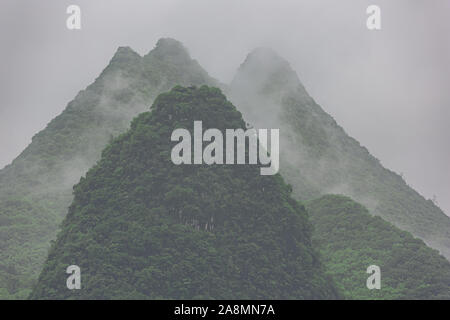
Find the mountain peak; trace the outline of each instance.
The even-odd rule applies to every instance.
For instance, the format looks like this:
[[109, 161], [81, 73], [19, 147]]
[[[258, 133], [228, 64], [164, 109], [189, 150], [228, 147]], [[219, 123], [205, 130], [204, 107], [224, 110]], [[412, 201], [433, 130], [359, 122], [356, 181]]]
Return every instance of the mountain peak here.
[[172, 62], [184, 63], [192, 60], [190, 56], [188, 51], [182, 43], [177, 40], [170, 38], [162, 38], [157, 41], [155, 48], [147, 55], [150, 56], [157, 57], [157, 58]]
[[286, 63], [288, 62], [281, 57], [280, 57], [278, 53], [273, 49], [269, 47], [258, 47], [251, 51], [248, 55], [246, 60], [253, 61], [256, 59], [262, 59], [274, 61], [281, 61]]
[[[261, 177], [258, 165], [204, 165], [174, 164], [171, 158], [171, 137], [177, 127], [193, 132], [193, 119], [202, 121], [205, 128], [216, 128], [223, 134], [228, 128], [243, 129], [245, 125], [241, 114], [216, 87], [177, 87], [157, 97], [150, 113], [143, 113], [134, 119], [129, 131], [116, 139], [105, 149], [99, 162], [74, 189], [75, 198], [42, 273], [30, 299], [239, 299], [331, 299], [340, 297], [333, 283], [326, 274], [322, 264], [313, 247], [307, 213], [304, 207], [291, 198], [290, 189], [279, 175]], [[67, 290], [65, 274], [59, 269], [76, 261], [83, 272], [84, 279], [83, 290]], [[123, 265], [129, 265], [128, 271], [123, 272]]]
[[295, 71], [293, 70], [288, 61], [281, 57], [277, 52], [270, 48], [264, 47], [259, 47], [250, 52], [244, 61], [240, 66], [231, 84], [232, 91], [237, 94], [248, 92], [262, 93], [265, 95], [293, 90], [295, 91], [300, 90], [300, 92], [306, 96], [305, 91]]
[[282, 72], [295, 73], [291, 67], [288, 61], [281, 57], [277, 52], [270, 48], [264, 47], [259, 47], [250, 52], [241, 66], [240, 69], [249, 69], [252, 71], [258, 71], [267, 73]]
[[156, 46], [156, 48], [170, 49], [177, 50], [182, 50], [187, 51], [183, 44], [179, 41], [175, 39], [171, 38], [161, 38], [157, 41]]
[[131, 60], [140, 59], [141, 57], [139, 54], [129, 47], [127, 46], [119, 46], [112, 59], [111, 58], [111, 62], [118, 61], [127, 61]]

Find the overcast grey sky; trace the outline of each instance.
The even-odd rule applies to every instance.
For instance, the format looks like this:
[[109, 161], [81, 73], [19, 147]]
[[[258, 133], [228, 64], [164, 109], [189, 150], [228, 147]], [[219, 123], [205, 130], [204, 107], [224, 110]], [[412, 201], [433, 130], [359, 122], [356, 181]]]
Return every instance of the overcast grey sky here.
[[[428, 199], [436, 194], [439, 205], [450, 215], [450, 1], [444, 0], [370, 0], [271, 0], [82, 0], [27, 0], [1, 0], [0, 6], [0, 167], [6, 165], [28, 145], [32, 136], [63, 110], [76, 93], [90, 84], [106, 65], [118, 46], [128, 45], [141, 54], [148, 53], [160, 37], [173, 37], [183, 42], [193, 57], [213, 76], [228, 83], [248, 52], [257, 46], [270, 46], [289, 61], [314, 99], [388, 168], [404, 175], [406, 181]], [[66, 27], [66, 7], [71, 4], [80, 5], [82, 12], [82, 31], [69, 31]], [[382, 31], [369, 31], [366, 27], [366, 9], [371, 3], [381, 6]]]

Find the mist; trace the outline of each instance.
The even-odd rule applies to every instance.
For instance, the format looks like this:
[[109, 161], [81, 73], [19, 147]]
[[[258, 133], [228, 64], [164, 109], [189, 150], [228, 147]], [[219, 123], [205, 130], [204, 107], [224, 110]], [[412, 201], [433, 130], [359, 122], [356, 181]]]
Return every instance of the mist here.
[[[150, 51], [160, 37], [172, 37], [182, 42], [210, 75], [228, 84], [247, 54], [256, 47], [271, 47], [291, 63], [309, 94], [353, 137], [363, 145], [388, 168], [401, 174], [408, 183], [428, 199], [435, 196], [438, 204], [446, 213], [450, 214], [450, 125], [450, 93], [448, 86], [450, 79], [450, 2], [444, 0], [428, 1], [346, 0], [337, 2], [330, 0], [254, 1], [193, 0], [129, 1], [119, 0], [72, 1], [50, 0], [43, 2], [16, 0], [4, 0], [0, 5], [0, 37], [2, 44], [0, 55], [0, 167], [10, 163], [31, 141], [32, 136], [44, 128], [49, 121], [61, 112], [72, 99], [98, 76], [119, 46], [129, 46], [142, 55]], [[71, 4], [79, 4], [82, 14], [82, 30], [72, 32], [66, 28], [66, 7]], [[382, 31], [369, 31], [366, 27], [366, 9], [372, 3], [381, 7]]]

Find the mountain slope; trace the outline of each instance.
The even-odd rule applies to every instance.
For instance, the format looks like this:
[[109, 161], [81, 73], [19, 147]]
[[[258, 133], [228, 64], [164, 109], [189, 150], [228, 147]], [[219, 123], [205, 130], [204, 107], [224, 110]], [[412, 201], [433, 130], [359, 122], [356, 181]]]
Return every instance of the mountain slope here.
[[[261, 177], [258, 165], [174, 165], [171, 160], [171, 134], [175, 128], [187, 128], [192, 134], [194, 121], [203, 120], [203, 129], [216, 128], [223, 132], [228, 128], [246, 128], [241, 115], [217, 88], [177, 87], [157, 98], [150, 112], [144, 113], [134, 120], [129, 131], [118, 138], [104, 150], [101, 160], [75, 188], [75, 197], [57, 240], [50, 253], [44, 269], [32, 294], [31, 299], [122, 299], [126, 298], [151, 299], [163, 298], [172, 299], [213, 298], [217, 299], [254, 298], [316, 299], [337, 297], [332, 282], [324, 276], [322, 267], [311, 245], [310, 226], [305, 209], [290, 197], [290, 190], [279, 175]], [[81, 268], [82, 290], [67, 290], [65, 267], [75, 263]]]
[[450, 259], [450, 218], [429, 200], [425, 200], [421, 195], [407, 185], [399, 175], [385, 168], [363, 147], [346, 133], [308, 94], [295, 73], [287, 62], [271, 50], [260, 48], [251, 53], [240, 67], [231, 85], [229, 96], [232, 102], [239, 106], [244, 118], [256, 127], [269, 128], [280, 128], [281, 173], [292, 186], [298, 200], [310, 200], [329, 193], [337, 193], [347, 195], [368, 207], [373, 214], [381, 216], [401, 229], [405, 230], [422, 239], [430, 246], [437, 249]]
[[161, 39], [150, 53], [142, 57], [126, 46], [119, 48], [108, 65], [97, 79], [70, 102], [62, 113], [50, 122], [46, 128], [34, 136], [31, 143], [11, 164], [0, 171], [0, 299], [23, 298], [28, 295], [45, 259], [51, 240], [55, 238], [60, 223], [67, 212], [67, 208], [73, 199], [72, 187], [80, 178], [100, 157], [100, 152], [112, 137], [125, 131], [133, 117], [148, 109], [156, 95], [177, 85], [185, 85], [218, 84], [199, 65], [196, 61], [190, 58], [185, 48], [177, 41], [170, 39]]
[[[355, 299], [450, 299], [450, 263], [435, 250], [428, 247], [421, 240], [413, 238], [411, 234], [400, 230], [391, 224], [378, 217], [371, 216], [365, 207], [344, 196], [327, 195], [318, 199], [308, 202], [306, 206], [314, 227], [313, 242], [320, 248], [321, 256], [329, 273], [331, 274], [346, 298]], [[366, 286], [366, 280], [369, 276], [365, 270], [371, 265], [376, 265], [380, 267], [381, 273], [381, 290], [368, 290]]]

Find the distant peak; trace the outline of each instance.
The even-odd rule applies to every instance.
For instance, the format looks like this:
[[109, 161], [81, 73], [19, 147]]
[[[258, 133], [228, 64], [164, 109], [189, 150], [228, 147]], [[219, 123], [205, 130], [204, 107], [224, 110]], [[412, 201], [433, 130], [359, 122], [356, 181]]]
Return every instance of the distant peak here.
[[121, 59], [119, 58], [136, 57], [140, 57], [140, 55], [128, 46], [119, 46], [117, 50], [113, 57], [114, 60], [114, 58]]
[[128, 65], [129, 63], [133, 63], [140, 60], [141, 56], [132, 49], [126, 46], [122, 46], [117, 49], [117, 50], [111, 60], [109, 66], [119, 66]]
[[179, 41], [175, 39], [171, 38], [161, 38], [157, 41], [156, 46], [156, 48], [158, 48], [170, 51], [170, 50], [174, 52], [185, 51], [187, 51], [183, 44]]
[[150, 56], [156, 57], [160, 59], [167, 60], [182, 62], [186, 62], [192, 60], [186, 48], [182, 43], [177, 40], [170, 38], [162, 38], [157, 41], [155, 48], [147, 55]]
[[271, 71], [281, 70], [286, 71], [293, 71], [288, 61], [283, 58], [279, 56], [277, 52], [270, 48], [264, 47], [260, 47], [255, 49], [249, 53], [241, 67], [248, 67], [262, 68], [262, 69], [270, 72]]
[[254, 57], [262, 57], [274, 59], [282, 59], [277, 53], [276, 51], [271, 48], [267, 47], [258, 47], [251, 51], [248, 56], [249, 58]]
[[128, 46], [119, 46], [116, 52], [116, 54], [138, 54], [135, 51]]
[[127, 46], [120, 46], [116, 51], [110, 61], [108, 65], [102, 72], [98, 78], [103, 78], [105, 75], [110, 74], [122, 69], [139, 64], [142, 57], [131, 48]]
[[304, 90], [297, 75], [290, 65], [288, 61], [281, 57], [277, 52], [270, 48], [264, 47], [259, 47], [250, 52], [247, 56], [245, 60], [240, 66], [235, 77], [234, 78], [231, 85], [235, 90], [246, 90], [250, 88], [259, 91], [272, 92], [292, 88]]

